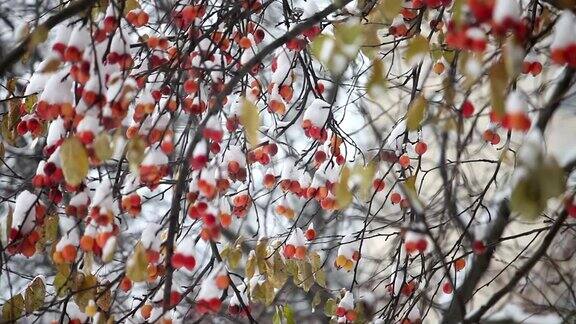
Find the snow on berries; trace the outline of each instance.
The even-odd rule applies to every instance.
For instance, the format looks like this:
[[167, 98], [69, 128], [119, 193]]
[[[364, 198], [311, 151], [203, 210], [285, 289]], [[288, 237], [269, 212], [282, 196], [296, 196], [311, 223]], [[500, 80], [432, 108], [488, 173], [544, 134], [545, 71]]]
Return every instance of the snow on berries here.
[[76, 24], [73, 30], [70, 35], [64, 55], [64, 59], [69, 62], [78, 62], [82, 60], [82, 57], [85, 50], [90, 44], [91, 36], [89, 31], [88, 26], [80, 24]]
[[288, 259], [292, 259], [303, 260], [306, 256], [307, 252], [306, 239], [303, 232], [300, 228], [295, 228], [290, 235], [283, 248], [283, 255]]
[[145, 156], [139, 167], [140, 178], [140, 182], [144, 185], [148, 187], [153, 190], [158, 187], [162, 178], [168, 174], [168, 158], [165, 153], [158, 148], [149, 148], [145, 155]]
[[245, 181], [247, 175], [246, 166], [246, 159], [244, 154], [239, 146], [231, 146], [225, 151], [223, 159], [223, 164], [225, 167], [229, 178], [234, 181]]
[[230, 279], [226, 270], [222, 264], [214, 267], [214, 268], [201, 284], [200, 289], [196, 298], [196, 311], [201, 314], [218, 312], [221, 306], [221, 297], [224, 291], [226, 291], [229, 285]]
[[404, 21], [404, 17], [401, 15], [397, 15], [393, 20], [388, 30], [389, 34], [394, 36], [395, 37], [403, 37], [407, 35], [408, 29]]
[[416, 231], [412, 230], [408, 230], [404, 236], [404, 248], [407, 254], [411, 254], [426, 253], [429, 249], [429, 244], [427, 239], [425, 235]]
[[327, 139], [327, 130], [326, 132], [327, 123], [330, 113], [330, 104], [321, 99], [317, 98], [312, 101], [312, 102], [306, 109], [304, 113], [303, 119], [302, 126], [307, 137], [323, 142]]
[[507, 129], [525, 132], [529, 130], [532, 122], [530, 118], [527, 113], [527, 104], [521, 93], [517, 91], [512, 91], [508, 96], [506, 100], [505, 107], [505, 113], [504, 117], [502, 121], [502, 126]]
[[124, 186], [122, 189], [122, 201], [121, 205], [123, 210], [133, 217], [137, 217], [141, 211], [141, 206], [142, 200], [140, 196], [137, 191], [140, 185], [140, 179], [133, 174], [131, 174], [126, 177]]
[[[248, 302], [249, 300], [247, 293], [246, 294], [247, 287], [243, 283], [237, 287], [240, 292], [237, 296], [236, 292], [232, 295], [229, 302], [228, 311], [231, 315], [235, 316], [239, 315], [242, 316], [246, 316], [246, 312], [250, 312], [250, 306]], [[240, 300], [238, 296], [240, 294]], [[241, 305], [244, 304], [244, 307]]]
[[62, 216], [59, 219], [60, 230], [63, 235], [59, 240], [55, 247], [55, 251], [52, 257], [53, 261], [57, 264], [64, 263], [71, 263], [75, 262], [77, 255], [80, 239], [76, 225], [76, 221], [74, 219]]
[[518, 0], [496, 0], [496, 2], [493, 10], [492, 23], [493, 31], [495, 34], [503, 36], [506, 32], [511, 31], [517, 38], [522, 40], [526, 36], [527, 28], [522, 19], [522, 10]]
[[353, 294], [349, 291], [346, 291], [337, 306], [335, 315], [339, 318], [344, 318], [344, 322], [348, 321], [353, 323], [357, 318], [357, 313], [355, 310], [354, 305], [355, 303]]
[[195, 252], [195, 245], [193, 237], [186, 237], [180, 241], [175, 250], [171, 260], [172, 266], [177, 269], [182, 268], [192, 272], [196, 266], [197, 262]]
[[567, 65], [573, 68], [576, 68], [576, 35], [573, 31], [573, 28], [576, 23], [576, 17], [572, 11], [565, 9], [560, 15], [554, 27], [552, 43], [550, 45], [552, 61], [557, 64], [562, 65]]
[[360, 257], [359, 246], [359, 242], [353, 234], [348, 234], [341, 240], [340, 245], [338, 249], [337, 257], [335, 261], [335, 265], [337, 268], [341, 268], [347, 271], [351, 271], [354, 267], [355, 263], [359, 261]]
[[160, 261], [160, 250], [162, 241], [161, 238], [162, 231], [162, 227], [158, 224], [150, 223], [152, 224], [147, 224], [146, 228], [142, 232], [141, 236], [140, 241], [146, 252], [149, 263], [156, 264]]
[[36, 251], [36, 243], [40, 238], [39, 230], [44, 221], [46, 209], [43, 203], [39, 201], [39, 197], [29, 191], [23, 190], [16, 198], [12, 218], [12, 224], [8, 234], [8, 238], [10, 245], [6, 247], [10, 254], [20, 253], [27, 257], [34, 255]]

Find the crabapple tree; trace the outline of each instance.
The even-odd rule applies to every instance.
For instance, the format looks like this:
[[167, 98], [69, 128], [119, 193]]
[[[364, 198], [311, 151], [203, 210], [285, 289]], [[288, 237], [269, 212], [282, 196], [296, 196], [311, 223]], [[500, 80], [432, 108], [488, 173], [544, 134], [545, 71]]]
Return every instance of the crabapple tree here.
[[296, 323], [473, 323], [496, 320], [520, 321], [531, 316], [549, 322], [576, 321], [575, 270], [570, 266], [576, 241], [572, 219], [576, 217], [576, 202], [573, 170], [576, 166], [574, 101], [576, 58], [576, 0], [32, 0], [0, 2], [0, 120], [0, 287], [1, 321], [11, 322], [98, 323]]

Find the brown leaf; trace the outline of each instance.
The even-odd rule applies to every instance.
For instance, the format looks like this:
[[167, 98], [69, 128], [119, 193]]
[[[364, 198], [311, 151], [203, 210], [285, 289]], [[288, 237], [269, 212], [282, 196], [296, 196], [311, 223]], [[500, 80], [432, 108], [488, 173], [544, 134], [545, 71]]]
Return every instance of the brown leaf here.
[[25, 305], [26, 313], [29, 314], [39, 309], [44, 303], [46, 290], [44, 280], [40, 277], [36, 277], [28, 286], [25, 291]]
[[24, 298], [21, 294], [17, 294], [5, 302], [2, 308], [2, 317], [3, 321], [8, 322], [14, 322], [21, 317], [25, 309]]

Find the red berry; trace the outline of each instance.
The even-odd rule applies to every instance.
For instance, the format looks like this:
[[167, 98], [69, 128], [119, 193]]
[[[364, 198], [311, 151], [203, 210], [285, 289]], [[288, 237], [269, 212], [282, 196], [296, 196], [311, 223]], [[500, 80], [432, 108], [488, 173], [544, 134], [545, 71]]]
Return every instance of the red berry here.
[[453, 287], [451, 283], [449, 282], [445, 282], [442, 287], [443, 292], [446, 294], [451, 294], [453, 291]]
[[415, 146], [415, 152], [419, 155], [421, 156], [426, 153], [427, 149], [427, 144], [423, 142], [417, 142]]

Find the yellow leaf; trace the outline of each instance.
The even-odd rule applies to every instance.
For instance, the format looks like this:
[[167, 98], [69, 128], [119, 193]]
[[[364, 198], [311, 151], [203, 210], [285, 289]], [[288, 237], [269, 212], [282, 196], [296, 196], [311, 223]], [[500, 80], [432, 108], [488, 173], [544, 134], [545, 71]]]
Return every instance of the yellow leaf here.
[[139, 242], [136, 246], [133, 254], [127, 262], [126, 275], [128, 278], [134, 282], [140, 282], [145, 281], [148, 277], [148, 273], [147, 269], [148, 265], [148, 259], [143, 245]]
[[72, 137], [67, 139], [62, 143], [60, 151], [60, 156], [62, 164], [62, 170], [67, 183], [74, 186], [78, 185], [83, 181], [87, 174], [89, 169], [89, 163], [87, 151], [78, 138]]
[[28, 49], [31, 50], [35, 48], [38, 45], [46, 40], [48, 35], [48, 31], [47, 27], [43, 25], [39, 25], [36, 29], [33, 30], [30, 36], [30, 41], [28, 44]]
[[384, 76], [384, 65], [380, 59], [373, 60], [372, 72], [368, 81], [367, 86], [367, 91], [372, 97], [376, 97], [382, 93], [385, 89], [386, 84], [386, 80]]
[[360, 194], [363, 198], [367, 198], [373, 183], [374, 176], [376, 172], [376, 169], [373, 163], [369, 163], [368, 165], [364, 166], [360, 165], [356, 166], [353, 173], [360, 176], [360, 186], [359, 190]]
[[392, 21], [399, 13], [402, 8], [403, 1], [393, 0], [382, 0], [384, 1], [380, 1], [380, 3], [377, 9], [378, 11], [382, 16], [385, 20], [387, 22], [392, 22]]
[[344, 166], [341, 172], [340, 179], [337, 184], [335, 196], [338, 209], [342, 209], [349, 205], [352, 201], [353, 196], [348, 187], [348, 182], [351, 173], [349, 168], [346, 166]]
[[139, 4], [138, 0], [126, 0], [125, 4], [124, 13], [126, 13], [132, 10], [140, 8], [140, 4]]
[[407, 119], [406, 124], [408, 131], [415, 131], [419, 128], [421, 123], [424, 118], [424, 115], [427, 103], [423, 96], [419, 96], [414, 100], [409, 108], [406, 119]]
[[38, 96], [35, 94], [28, 96], [25, 100], [25, 104], [26, 110], [30, 113], [32, 112], [38, 100]]
[[144, 153], [146, 145], [142, 138], [137, 137], [132, 139], [128, 142], [127, 147], [126, 157], [129, 163], [130, 168], [133, 172], [137, 172], [141, 163], [144, 158]]
[[406, 50], [405, 55], [407, 60], [409, 61], [413, 58], [422, 54], [428, 53], [429, 49], [429, 44], [427, 39], [423, 36], [419, 34], [420, 35], [415, 35], [410, 41]]
[[252, 147], [253, 147], [259, 144], [258, 139], [258, 129], [260, 126], [260, 118], [258, 110], [256, 106], [243, 97], [240, 118], [240, 122], [244, 127], [246, 138]]
[[59, 223], [59, 218], [57, 214], [53, 214], [46, 217], [44, 221], [44, 237], [48, 242], [52, 242], [56, 241], [58, 233]]
[[93, 145], [94, 152], [99, 161], [103, 162], [111, 158], [113, 151], [111, 144], [110, 136], [106, 133], [99, 133], [94, 140]]

